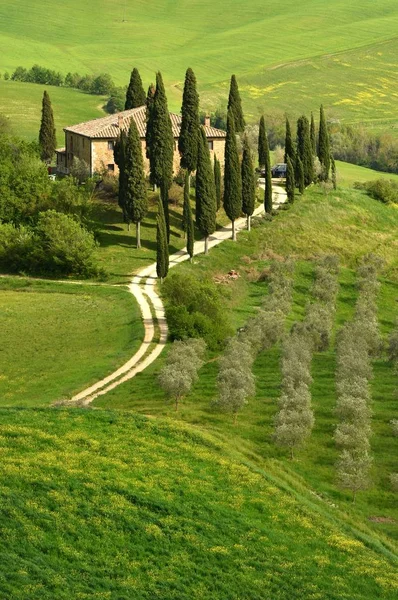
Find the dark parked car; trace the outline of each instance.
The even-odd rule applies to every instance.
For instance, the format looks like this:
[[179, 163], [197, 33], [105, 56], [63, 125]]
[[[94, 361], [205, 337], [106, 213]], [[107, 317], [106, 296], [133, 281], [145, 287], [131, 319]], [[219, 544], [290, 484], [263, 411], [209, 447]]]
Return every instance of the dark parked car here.
[[277, 178], [284, 178], [286, 177], [287, 165], [286, 163], [281, 163], [274, 165], [271, 170], [272, 176], [272, 177]]

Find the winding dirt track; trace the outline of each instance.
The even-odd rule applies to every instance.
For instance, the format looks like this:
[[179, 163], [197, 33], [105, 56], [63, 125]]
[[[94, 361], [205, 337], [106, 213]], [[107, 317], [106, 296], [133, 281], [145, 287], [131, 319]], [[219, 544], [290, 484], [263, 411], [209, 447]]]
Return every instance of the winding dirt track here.
[[[141, 309], [145, 332], [144, 339], [138, 351], [123, 365], [111, 374], [75, 395], [69, 402], [80, 405], [88, 405], [96, 398], [105, 394], [144, 370], [155, 361], [162, 351], [167, 341], [168, 330], [163, 303], [156, 290], [157, 277], [156, 272], [156, 262], [139, 271], [133, 278], [129, 286], [129, 290], [135, 297]], [[230, 225], [215, 232], [209, 239], [209, 249], [232, 237]], [[281, 187], [273, 183], [273, 207], [277, 208], [286, 201], [286, 191]], [[170, 269], [189, 258], [185, 250], [181, 250], [170, 256]], [[204, 240], [194, 243], [194, 255], [204, 253]], [[235, 222], [236, 232], [246, 228], [246, 219], [242, 218]], [[154, 343], [155, 331], [155, 319], [158, 327], [159, 339]], [[261, 205], [254, 212], [253, 216], [261, 214], [265, 208]], [[260, 181], [260, 187], [264, 189], [264, 184]]]

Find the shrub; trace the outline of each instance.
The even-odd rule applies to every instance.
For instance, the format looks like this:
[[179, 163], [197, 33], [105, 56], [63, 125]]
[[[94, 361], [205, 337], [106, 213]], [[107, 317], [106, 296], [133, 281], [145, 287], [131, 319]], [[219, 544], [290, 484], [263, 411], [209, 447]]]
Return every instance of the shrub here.
[[164, 282], [162, 286], [165, 302], [166, 315], [169, 328], [169, 333], [172, 340], [188, 338], [203, 338], [209, 348], [213, 350], [221, 348], [226, 338], [232, 333], [222, 301], [221, 291], [214, 283], [204, 279], [199, 279], [195, 276], [188, 273], [172, 273]]
[[371, 181], [364, 183], [362, 187], [365, 189], [369, 196], [377, 200], [387, 204], [390, 203], [398, 203], [398, 184], [390, 180], [382, 179]]

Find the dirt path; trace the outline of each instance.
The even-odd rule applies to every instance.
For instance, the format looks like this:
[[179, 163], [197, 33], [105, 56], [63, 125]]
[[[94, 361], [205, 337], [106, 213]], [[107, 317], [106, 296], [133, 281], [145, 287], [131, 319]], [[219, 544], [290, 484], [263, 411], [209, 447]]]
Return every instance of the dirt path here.
[[[71, 403], [82, 405], [88, 405], [95, 399], [115, 388], [144, 370], [155, 361], [162, 351], [167, 341], [168, 330], [163, 303], [156, 290], [157, 279], [155, 262], [149, 266], [139, 271], [129, 285], [129, 290], [135, 297], [141, 309], [145, 332], [144, 340], [136, 353], [123, 365], [116, 371], [77, 394], [71, 399]], [[231, 224], [216, 231], [209, 239], [209, 249], [217, 245], [223, 241], [231, 238]], [[286, 191], [278, 185], [273, 183], [273, 207], [277, 208], [286, 201]], [[181, 250], [170, 256], [170, 269], [189, 258], [185, 250]], [[194, 255], [204, 253], [204, 239], [194, 243]], [[236, 232], [246, 229], [246, 218], [240, 218], [235, 222]], [[253, 216], [259, 215], [265, 210], [261, 204], [254, 212]], [[155, 320], [158, 328], [158, 338], [155, 343]], [[259, 187], [264, 189], [264, 182], [260, 180]]]

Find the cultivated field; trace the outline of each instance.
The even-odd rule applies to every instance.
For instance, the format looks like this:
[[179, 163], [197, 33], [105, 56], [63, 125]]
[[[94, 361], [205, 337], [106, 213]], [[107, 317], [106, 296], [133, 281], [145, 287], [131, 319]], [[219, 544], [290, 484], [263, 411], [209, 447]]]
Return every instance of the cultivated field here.
[[393, 599], [397, 572], [391, 553], [365, 528], [359, 529], [298, 481], [288, 483], [276, 474], [266, 473], [249, 462], [244, 463], [222, 442], [191, 427], [114, 411], [18, 410], [0, 411], [0, 444], [2, 455], [2, 475], [0, 486], [2, 497], [0, 592], [4, 597], [22, 600], [106, 599], [151, 600], [158, 597], [164, 600], [257, 599], [268, 597], [277, 600], [292, 598], [332, 600]]
[[[397, 132], [394, 111], [398, 93], [397, 68], [398, 44], [396, 34], [398, 27], [398, 7], [394, 0], [347, 2], [343, 0], [331, 0], [326, 8], [322, 0], [287, 1], [279, 4], [270, 1], [252, 0], [248, 3], [202, 0], [199, 5], [187, 0], [130, 3], [122, 0], [113, 3], [88, 0], [67, 0], [55, 8], [49, 0], [41, 0], [27, 5], [21, 0], [0, 0], [0, 37], [1, 57], [0, 72], [11, 71], [18, 65], [29, 67], [35, 63], [66, 73], [70, 71], [89, 73], [110, 72], [118, 85], [126, 85], [132, 66], [138, 66], [146, 86], [153, 80], [155, 71], [161, 69], [165, 80], [171, 109], [180, 110], [182, 85], [186, 67], [191, 66], [197, 75], [203, 108], [225, 107], [230, 74], [236, 73], [241, 87], [247, 119], [257, 119], [262, 112], [283, 114], [285, 110], [293, 116], [314, 110], [323, 102], [330, 116], [353, 122], [365, 122], [369, 127]], [[71, 122], [79, 121], [80, 117], [76, 112]]]

